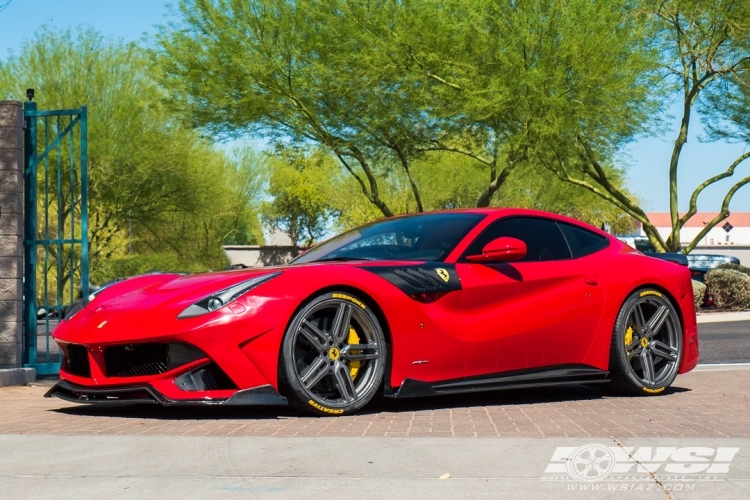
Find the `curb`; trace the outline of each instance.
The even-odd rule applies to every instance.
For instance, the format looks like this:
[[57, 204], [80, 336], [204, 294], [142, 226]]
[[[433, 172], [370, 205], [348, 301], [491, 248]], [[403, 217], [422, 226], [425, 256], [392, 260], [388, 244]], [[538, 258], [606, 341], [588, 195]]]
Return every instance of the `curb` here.
[[716, 313], [698, 314], [696, 319], [698, 324], [724, 322], [731, 322], [750, 321], [750, 311], [741, 311], [737, 312], [724, 312]]
[[750, 363], [730, 363], [726, 364], [698, 364], [692, 371], [702, 372], [719, 371], [741, 371], [750, 370]]
[[36, 381], [36, 372], [35, 368], [12, 368], [10, 369], [0, 369], [0, 387], [15, 385], [24, 385], [28, 383]]

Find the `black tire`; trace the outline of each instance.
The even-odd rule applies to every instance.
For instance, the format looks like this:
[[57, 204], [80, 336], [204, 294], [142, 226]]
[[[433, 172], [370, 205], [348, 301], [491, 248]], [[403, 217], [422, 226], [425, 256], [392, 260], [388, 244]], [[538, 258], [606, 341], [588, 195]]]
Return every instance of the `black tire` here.
[[612, 387], [617, 393], [631, 395], [657, 395], [665, 391], [674, 381], [678, 373], [683, 349], [682, 327], [679, 315], [670, 301], [661, 291], [651, 288], [643, 288], [631, 294], [623, 304], [617, 317], [611, 343], [610, 368]]
[[387, 351], [383, 330], [371, 308], [360, 298], [350, 292], [334, 291], [316, 296], [296, 314], [287, 328], [280, 353], [279, 372], [280, 385], [291, 406], [306, 413], [322, 416], [335, 416], [352, 414], [367, 405], [382, 387]]

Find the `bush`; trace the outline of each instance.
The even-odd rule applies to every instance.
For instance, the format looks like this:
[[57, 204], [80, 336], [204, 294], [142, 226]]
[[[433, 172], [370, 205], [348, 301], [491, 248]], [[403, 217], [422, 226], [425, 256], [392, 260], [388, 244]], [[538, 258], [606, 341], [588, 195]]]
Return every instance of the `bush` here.
[[704, 300], [705, 294], [707, 287], [705, 284], [695, 280], [692, 280], [692, 285], [695, 307], [697, 310], [701, 306]]
[[733, 308], [736, 309], [750, 309], [750, 276], [738, 271], [731, 269], [719, 269], [717, 268], [707, 273], [705, 279], [706, 284], [710, 292], [713, 296], [715, 305], [721, 309]]
[[727, 269], [737, 271], [742, 273], [750, 277], [750, 268], [738, 264], [728, 263], [717, 266], [717, 269]]

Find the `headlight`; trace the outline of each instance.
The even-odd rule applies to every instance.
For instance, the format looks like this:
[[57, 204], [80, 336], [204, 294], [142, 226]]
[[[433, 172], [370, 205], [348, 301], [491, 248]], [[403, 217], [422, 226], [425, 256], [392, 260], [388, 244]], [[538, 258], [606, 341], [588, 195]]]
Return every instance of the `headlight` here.
[[205, 314], [216, 310], [224, 306], [238, 298], [253, 288], [281, 274], [281, 272], [275, 272], [247, 280], [209, 296], [183, 310], [178, 316], [178, 319], [189, 318]]

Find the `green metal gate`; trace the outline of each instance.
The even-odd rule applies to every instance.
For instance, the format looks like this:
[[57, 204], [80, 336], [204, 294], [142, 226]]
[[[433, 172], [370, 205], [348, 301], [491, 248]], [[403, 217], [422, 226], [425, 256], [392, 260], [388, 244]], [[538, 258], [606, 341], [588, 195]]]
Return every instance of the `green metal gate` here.
[[88, 233], [87, 198], [88, 183], [87, 166], [87, 111], [85, 106], [78, 109], [46, 111], [37, 109], [37, 104], [30, 100], [23, 105], [26, 123], [24, 153], [24, 280], [23, 291], [24, 365], [36, 368], [38, 375], [52, 375], [58, 373], [61, 361], [59, 352], [50, 334], [63, 315], [65, 308], [81, 297], [87, 296], [89, 292]]

